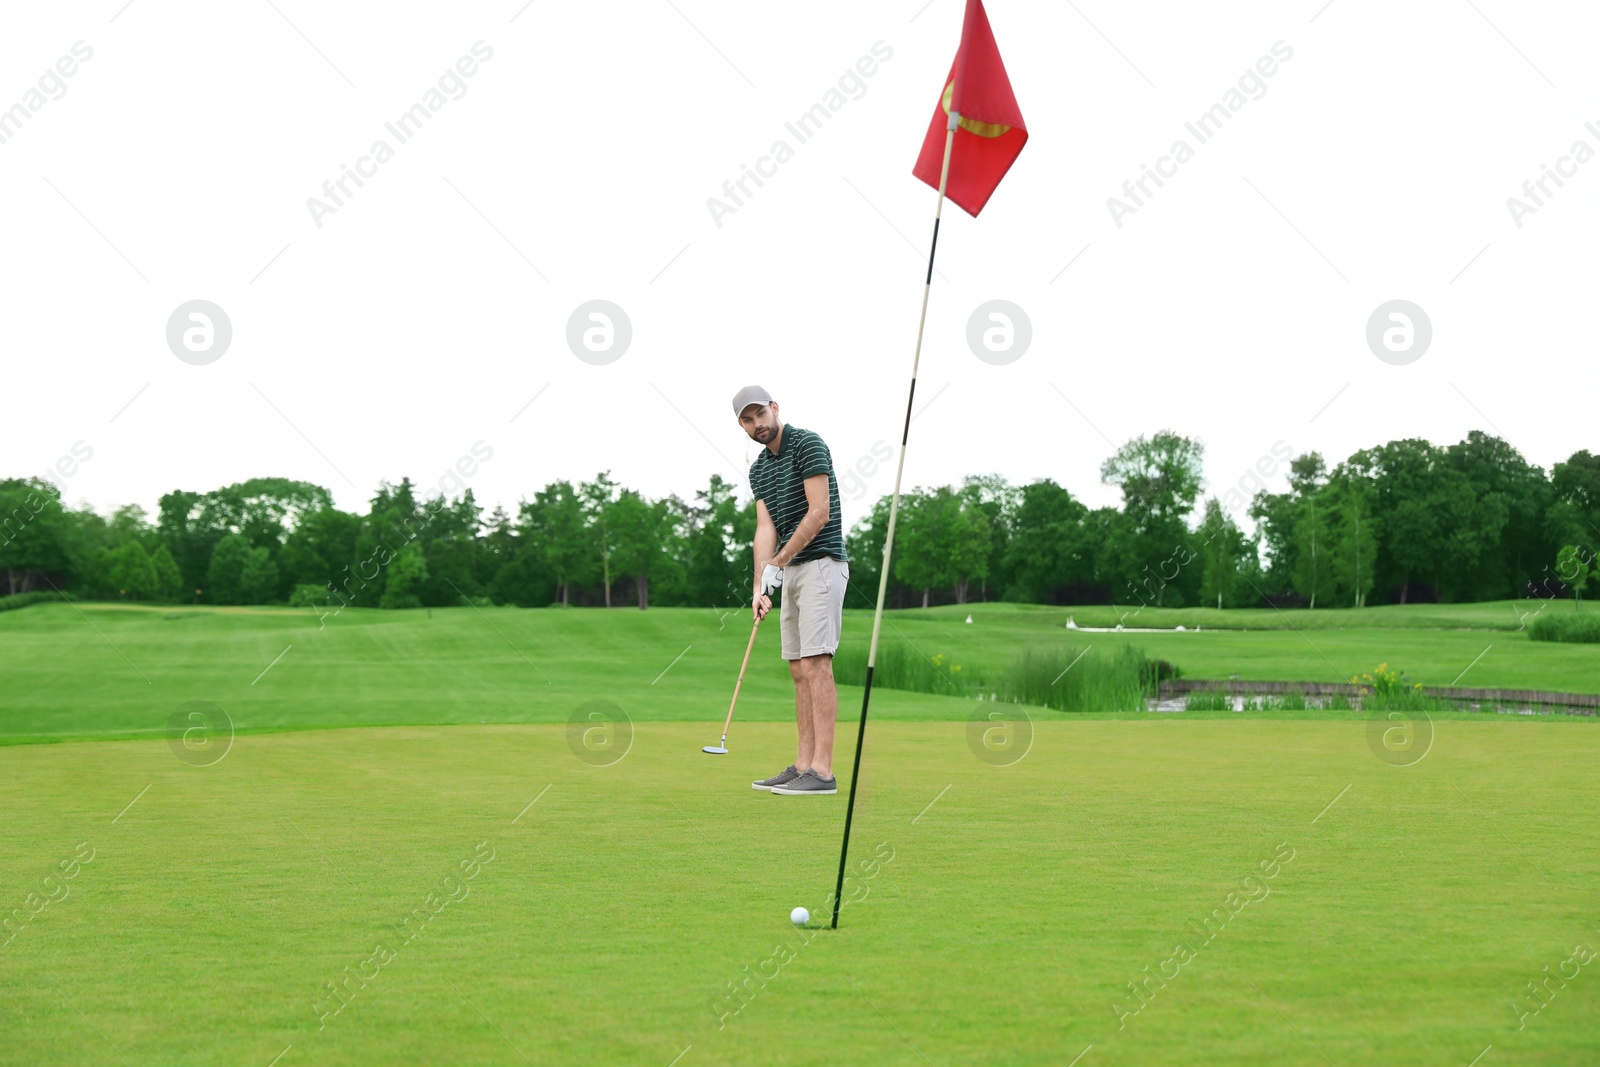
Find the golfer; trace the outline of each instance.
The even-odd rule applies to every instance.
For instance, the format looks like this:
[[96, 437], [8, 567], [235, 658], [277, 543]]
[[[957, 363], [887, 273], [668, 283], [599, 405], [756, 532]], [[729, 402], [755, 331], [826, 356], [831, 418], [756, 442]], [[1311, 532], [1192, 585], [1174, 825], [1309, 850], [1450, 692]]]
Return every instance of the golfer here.
[[731, 404], [746, 435], [765, 447], [750, 468], [750, 484], [755, 500], [757, 524], [754, 542], [754, 619], [761, 620], [773, 606], [769, 595], [781, 584], [785, 587], [780, 610], [781, 653], [794, 680], [798, 742], [796, 761], [777, 775], [753, 782], [753, 788], [783, 795], [825, 795], [838, 793], [832, 769], [837, 698], [831, 663], [841, 636], [842, 610], [849, 570], [842, 530], [837, 484], [827, 446], [816, 433], [781, 422], [779, 406], [765, 389], [754, 385], [738, 391]]

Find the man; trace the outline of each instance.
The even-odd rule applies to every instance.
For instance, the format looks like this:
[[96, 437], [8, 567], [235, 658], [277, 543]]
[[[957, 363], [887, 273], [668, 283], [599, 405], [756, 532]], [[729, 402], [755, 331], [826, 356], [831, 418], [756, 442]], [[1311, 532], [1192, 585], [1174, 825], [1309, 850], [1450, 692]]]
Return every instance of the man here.
[[782, 583], [784, 590], [780, 612], [781, 649], [794, 681], [798, 740], [796, 761], [777, 775], [753, 782], [753, 788], [783, 795], [826, 795], [838, 793], [832, 766], [837, 698], [831, 663], [841, 635], [843, 601], [849, 572], [836, 483], [827, 446], [816, 433], [781, 422], [778, 404], [758, 385], [741, 389], [733, 399], [733, 410], [747, 436], [765, 447], [748, 472], [758, 517], [754, 543], [753, 619], [760, 621], [772, 608], [770, 593]]

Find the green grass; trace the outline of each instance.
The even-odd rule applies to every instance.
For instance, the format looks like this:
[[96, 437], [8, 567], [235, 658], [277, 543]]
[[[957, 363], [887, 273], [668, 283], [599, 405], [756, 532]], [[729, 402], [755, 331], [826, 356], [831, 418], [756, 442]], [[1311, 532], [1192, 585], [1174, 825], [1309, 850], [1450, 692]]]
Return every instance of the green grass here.
[[[586, 700], [611, 699], [636, 721], [716, 721], [723, 717], [750, 629], [745, 612], [698, 609], [536, 610], [463, 608], [392, 612], [351, 609], [321, 622], [309, 611], [284, 608], [147, 608], [113, 605], [42, 604], [0, 615], [0, 741], [161, 736], [175, 707], [202, 699], [220, 704], [241, 732], [352, 726], [564, 721]], [[1071, 633], [1063, 622], [1081, 610], [983, 604], [889, 614], [879, 655], [945, 656], [944, 662], [1004, 667], [1029, 648], [1054, 661], [1088, 647], [1084, 663], [1116, 660], [1128, 646], [1178, 665], [1189, 678], [1343, 682], [1388, 661], [1413, 683], [1600, 692], [1600, 646], [1533, 641], [1524, 632], [1420, 628], [1259, 630], [1108, 634]], [[739, 721], [785, 721], [792, 716], [792, 687], [771, 627], [763, 626], [746, 680]], [[874, 698], [874, 714], [890, 720], [966, 719], [974, 702], [884, 688]], [[842, 661], [862, 654], [870, 632], [870, 612], [847, 611]], [[848, 685], [841, 689], [841, 716], [854, 717], [861, 691]], [[1419, 617], [1448, 622], [1443, 606], [1417, 606]], [[1460, 622], [1480, 617], [1484, 605], [1462, 605]], [[1398, 609], [1370, 609], [1386, 621], [1405, 621]], [[1318, 611], [1295, 615], [1301, 622], [1336, 614]]]
[[[0, 749], [0, 890], [12, 908], [83, 841], [95, 857], [0, 955], [3, 1063], [200, 1064], [328, 1064], [672, 1063], [681, 1064], [1064, 1064], [1092, 1044], [1081, 1064], [1467, 1064], [1491, 1043], [1496, 1063], [1568, 1065], [1600, 1060], [1600, 974], [1587, 968], [1520, 1032], [1507, 1002], [1580, 943], [1597, 944], [1600, 827], [1575, 794], [1600, 756], [1600, 734], [1572, 721], [1444, 722], [1423, 762], [1400, 769], [1374, 759], [1359, 725], [1260, 721], [1043, 721], [1022, 761], [999, 768], [974, 759], [960, 723], [881, 722], [871, 732], [854, 840], [860, 868], [838, 931], [794, 931], [786, 917], [797, 903], [821, 914], [832, 885], [844, 797], [799, 800], [754, 793], [745, 783], [787, 761], [792, 733], [781, 723], [745, 724], [726, 758], [702, 756], [703, 725], [642, 722], [624, 760], [601, 768], [574, 759], [560, 725], [361, 729], [244, 737], [213, 767], [183, 766], [159, 740]], [[318, 1030], [323, 987], [382, 947], [395, 958]], [[1180, 943], [1196, 955], [1121, 1030], [1112, 1007], [1133, 1008], [1126, 984], [1161, 969]], [[773, 975], [778, 948], [794, 957], [720, 1028], [712, 1007], [748, 970]], [[461, 892], [407, 945], [402, 923], [429, 895]], [[1209, 943], [1195, 929], [1233, 894], [1256, 895]], [[495, 856], [466, 887], [445, 881], [482, 843]], [[1259, 865], [1293, 851], [1271, 880]]]
[[[1600, 648], [1531, 641], [1526, 631], [1496, 627], [1515, 622], [1513, 609], [1536, 612], [1540, 601], [1469, 604], [1287, 612], [1186, 609], [1158, 614], [1151, 608], [1125, 626], [1185, 625], [1187, 632], [1085, 634], [1064, 629], [1069, 616], [1081, 626], [1093, 624], [1094, 614], [1110, 609], [987, 604], [895, 612], [885, 626], [885, 635], [907, 641], [925, 655], [943, 651], [960, 661], [1002, 662], [1019, 648], [1057, 640], [1063, 647], [1087, 644], [1103, 653], [1125, 644], [1140, 648], [1145, 656], [1177, 664], [1186, 678], [1303, 681], [1344, 683], [1386, 661], [1406, 674], [1409, 683], [1600, 693]], [[857, 618], [857, 633], [870, 628], [870, 612], [847, 613], [847, 639]], [[1211, 614], [1241, 629], [1209, 629]], [[1276, 621], [1282, 629], [1243, 629], [1246, 624], [1262, 628]]]
[[[315, 614], [285, 608], [155, 610], [106, 606], [43, 605], [0, 615], [0, 691], [7, 695], [0, 717], [0, 741], [162, 736], [176, 707], [192, 700], [218, 703], [241, 733], [366, 725], [562, 722], [590, 700], [610, 700], [634, 721], [722, 722], [750, 632], [746, 614], [683, 609], [581, 610], [457, 609], [397, 612], [348, 610], [319, 628]], [[793, 721], [792, 681], [779, 655], [776, 627], [763, 626], [740, 697], [740, 720]], [[873, 712], [885, 718], [965, 718], [973, 702], [951, 698], [922, 698], [886, 689], [874, 697]], [[840, 699], [849, 714], [860, 704], [860, 690], [846, 688]]]
[[[1586, 968], [1520, 1031], [1508, 1003], [1583, 944], [1600, 947], [1600, 828], [1583, 798], [1600, 746], [1594, 721], [1439, 712], [1405, 723], [1283, 703], [1172, 714], [1049, 710], [1053, 679], [1109, 677], [1156, 654], [1199, 676], [1343, 681], [1382, 662], [1442, 685], [1491, 645], [1467, 676], [1473, 684], [1593, 689], [1600, 647], [1533, 643], [1523, 633], [1414, 627], [1105, 635], [1068, 634], [1063, 610], [977, 605], [890, 615], [879, 660], [908, 687], [875, 691], [841, 930], [795, 930], [786, 919], [795, 904], [826, 916], [846, 798], [774, 798], [747, 785], [793, 759], [792, 684], [764, 626], [724, 757], [710, 757], [750, 629], [744, 614], [705, 610], [345, 612], [322, 626], [307, 611], [44, 604], [0, 615], [0, 742], [0, 761], [0, 910], [21, 932], [0, 931], [0, 1064], [502, 1064], [506, 1063], [1037, 1064], [1127, 1064], [1468, 1064], [1492, 1043], [1494, 1064], [1568, 1064], [1600, 1061], [1600, 970]], [[165, 738], [173, 711], [193, 700], [218, 704], [238, 731], [219, 763], [182, 763]], [[1031, 707], [913, 690], [932, 656], [1010, 685]], [[598, 699], [626, 717], [610, 737], [620, 761], [599, 767], [574, 754], [568, 717]], [[1430, 734], [1426, 757], [1404, 768], [1376, 758], [1370, 736], [1387, 728]], [[1127, 984], [1163, 969], [1180, 943], [1195, 955], [1137, 1012]], [[868, 618], [851, 612], [840, 674], [860, 667]], [[319, 1019], [346, 967], [369, 975], [339, 1014]], [[1210, 940], [1198, 927], [1233, 894], [1257, 895]], [[1019, 761], [998, 767], [984, 741], [1008, 722]], [[729, 987], [754, 973], [770, 976], [735, 1014]], [[838, 775], [848, 789], [854, 724], [839, 729]], [[861, 691], [843, 686], [842, 719], [853, 719]]]

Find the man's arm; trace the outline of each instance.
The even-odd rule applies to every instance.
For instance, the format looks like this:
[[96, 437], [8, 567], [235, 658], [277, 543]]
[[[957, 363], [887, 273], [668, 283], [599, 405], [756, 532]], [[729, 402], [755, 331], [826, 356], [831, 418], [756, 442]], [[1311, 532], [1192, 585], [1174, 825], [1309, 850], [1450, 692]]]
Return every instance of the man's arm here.
[[755, 500], [757, 521], [754, 542], [754, 590], [758, 595], [761, 591], [761, 580], [764, 567], [773, 560], [777, 547], [777, 530], [763, 499]]
[[[829, 491], [829, 475], [825, 472], [804, 478], [804, 486], [808, 509], [789, 540], [772, 558], [771, 562], [780, 567], [788, 565], [815, 537], [830, 520]], [[758, 583], [760, 566], [758, 562]]]

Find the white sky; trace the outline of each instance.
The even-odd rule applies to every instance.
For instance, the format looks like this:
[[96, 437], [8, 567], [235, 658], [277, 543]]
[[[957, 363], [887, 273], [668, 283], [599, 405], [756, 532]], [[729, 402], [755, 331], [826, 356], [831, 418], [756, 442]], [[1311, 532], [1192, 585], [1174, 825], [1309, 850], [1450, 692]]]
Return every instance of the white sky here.
[[[40, 474], [81, 439], [94, 453], [67, 481], [67, 500], [154, 507], [161, 493], [277, 474], [329, 485], [341, 507], [360, 511], [382, 478], [432, 484], [479, 440], [494, 453], [468, 481], [487, 508], [602, 469], [648, 494], [692, 494], [715, 470], [740, 481], [753, 451], [728, 409], [739, 385], [766, 384], [791, 420], [823, 434], [841, 470], [899, 437], [934, 194], [909, 174], [958, 39], [962, 0], [757, 5], [706, 0], [435, 5], [96, 0], [93, 4], [9, 6], [0, 46], [0, 109], [14, 105], [80, 39], [94, 54], [0, 149], [7, 410], [0, 428], [4, 475]], [[1600, 150], [1600, 79], [1590, 54], [1600, 14], [1580, 4], [1343, 1], [1142, 6], [994, 1], [987, 6], [1032, 140], [980, 219], [946, 209], [907, 470], [908, 487], [996, 471], [1019, 483], [1049, 475], [1095, 506], [1119, 499], [1098, 481], [1098, 464], [1125, 439], [1167, 427], [1204, 441], [1209, 491], [1222, 493], [1280, 441], [1330, 457], [1406, 435], [1453, 443], [1475, 427], [1500, 433], [1540, 466], [1600, 443], [1571, 411], [1593, 377], [1593, 258], [1600, 162], [1587, 163], [1518, 229], [1505, 202], [1580, 139]], [[1417, 302], [1433, 320], [1432, 347], [1408, 367], [1382, 363], [1364, 343], [1368, 315], [1396, 297]], [[1011, 365], [983, 363], [966, 347], [966, 319], [990, 298], [1017, 303], [1032, 319], [1032, 347]], [[232, 320], [232, 346], [214, 364], [191, 366], [166, 347], [167, 318], [190, 299], [214, 300]], [[564, 340], [573, 309], [597, 297], [626, 309], [632, 346], [608, 366], [579, 361]], [[800, 146], [785, 129], [880, 40], [894, 53], [813, 139]], [[408, 144], [384, 130], [481, 39], [494, 53]], [[1281, 39], [1294, 54], [1205, 145], [1184, 130]], [[1119, 230], [1105, 202], [1182, 137], [1196, 154]], [[782, 137], [795, 154], [719, 229], [705, 202]], [[319, 230], [305, 203], [382, 137], [395, 153]], [[893, 484], [892, 461], [843, 502], [850, 523]]]

